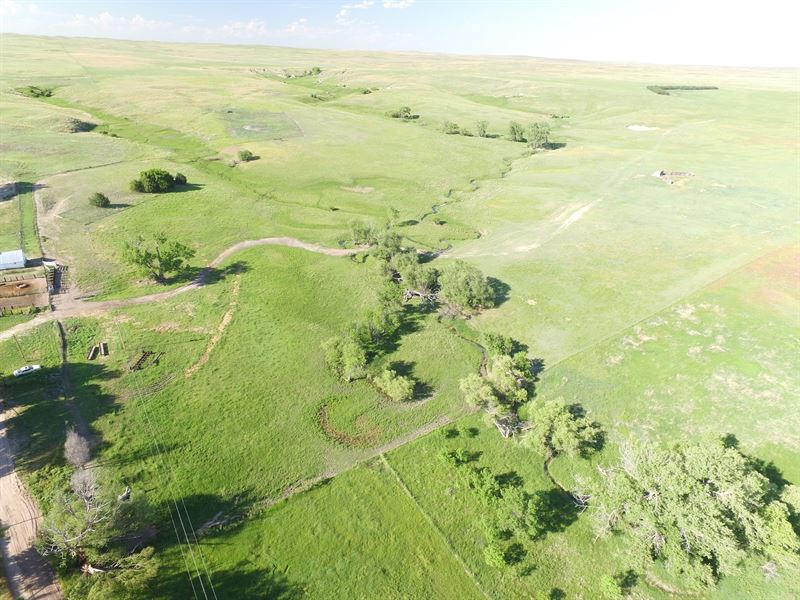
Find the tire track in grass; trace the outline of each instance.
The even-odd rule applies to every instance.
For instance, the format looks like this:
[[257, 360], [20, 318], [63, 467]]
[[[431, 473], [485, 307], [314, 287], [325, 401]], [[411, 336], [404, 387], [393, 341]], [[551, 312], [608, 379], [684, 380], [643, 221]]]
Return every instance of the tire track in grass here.
[[482, 587], [477, 578], [464, 561], [438, 526], [418, 502], [416, 498], [397, 472], [386, 459], [385, 454], [381, 453], [380, 458], [385, 467], [391, 472], [400, 487], [408, 497], [425, 520], [436, 533], [450, 553], [460, 566], [482, 596], [488, 600], [495, 600]]

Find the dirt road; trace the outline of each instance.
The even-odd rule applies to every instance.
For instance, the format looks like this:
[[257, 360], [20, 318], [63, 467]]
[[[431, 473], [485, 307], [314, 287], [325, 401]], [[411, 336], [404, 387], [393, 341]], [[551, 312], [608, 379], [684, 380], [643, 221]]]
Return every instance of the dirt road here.
[[210, 273], [225, 260], [237, 252], [249, 248], [264, 245], [273, 245], [297, 248], [329, 256], [346, 256], [354, 254], [364, 249], [331, 248], [289, 237], [269, 237], [260, 239], [242, 241], [226, 249], [214, 259], [201, 272], [195, 280], [183, 286], [171, 290], [143, 296], [126, 299], [92, 302], [79, 297], [79, 292], [74, 290], [66, 294], [52, 297], [53, 311], [42, 313], [31, 320], [0, 332], [0, 342], [30, 330], [43, 323], [58, 319], [79, 316], [94, 316], [113, 309], [164, 301], [205, 285]]
[[34, 549], [33, 544], [36, 538], [41, 517], [35, 502], [29, 496], [14, 469], [13, 457], [5, 426], [6, 419], [14, 415], [12, 411], [0, 409], [0, 481], [0, 524], [5, 530], [5, 534], [0, 543], [6, 576], [13, 597], [29, 600], [55, 600], [64, 598], [51, 567]]

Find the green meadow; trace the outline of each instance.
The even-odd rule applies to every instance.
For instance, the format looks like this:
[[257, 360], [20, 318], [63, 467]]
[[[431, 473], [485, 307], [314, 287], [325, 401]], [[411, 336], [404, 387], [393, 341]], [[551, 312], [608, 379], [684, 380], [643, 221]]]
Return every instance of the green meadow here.
[[[110, 487], [131, 489], [152, 507], [159, 570], [145, 597], [186, 599], [201, 582], [222, 598], [612, 598], [603, 583], [615, 577], [630, 598], [795, 598], [800, 571], [794, 564], [768, 580], [754, 558], [701, 594], [640, 566], [623, 536], [596, 540], [587, 515], [572, 504], [543, 469], [544, 458], [515, 438], [507, 439], [463, 401], [458, 381], [482, 367], [481, 341], [487, 332], [512, 336], [544, 363], [533, 403], [560, 397], [581, 404], [606, 432], [604, 449], [590, 459], [557, 456], [550, 470], [567, 488], [597, 474], [631, 438], [657, 448], [734, 436], [743, 452], [769, 469], [774, 481], [800, 486], [800, 307], [800, 280], [797, 76], [789, 70], [632, 66], [521, 58], [444, 56], [4, 36], [0, 66], [0, 182], [16, 181], [19, 194], [0, 202], [0, 251], [21, 247], [69, 265], [70, 284], [84, 296], [80, 311], [59, 315], [66, 337], [65, 390], [58, 328], [51, 320], [0, 341], [0, 396], [16, 412], [5, 424], [16, 444], [21, 475], [44, 512], [71, 476], [61, 452], [69, 426], [85, 424], [92, 436], [92, 461]], [[339, 257], [271, 244], [237, 251], [206, 273], [206, 284], [157, 301], [125, 305], [123, 301], [184, 286], [226, 249], [245, 240], [285, 236], [334, 249], [354, 246], [346, 231], [354, 219], [382, 226], [391, 217], [401, 238], [439, 267], [463, 259], [497, 281], [498, 304], [469, 319], [452, 319], [416, 301], [405, 302], [399, 329], [367, 368], [373, 375], [390, 366], [415, 380], [413, 399], [393, 403], [363, 379], [345, 383], [327, 368], [321, 345], [379, 302], [380, 264], [368, 251]], [[524, 541], [515, 567], [502, 570], [485, 560], [484, 505], [443, 453], [463, 451], [505, 484], [540, 498], [546, 512], [543, 532]], [[124, 243], [161, 231], [195, 250], [184, 273], [158, 285], [123, 261]], [[189, 183], [162, 195], [132, 192], [128, 183], [149, 167], [184, 173]], [[508, 138], [509, 121], [550, 123], [551, 148], [536, 152]], [[719, 88], [652, 93], [646, 86], [681, 84]], [[43, 365], [39, 373], [15, 380], [9, 372], [28, 362]], [[53, 88], [50, 97], [30, 98], [18, 92], [27, 85]], [[159, 356], [140, 371], [129, 369], [144, 350]], [[110, 355], [89, 361], [88, 349], [107, 341]], [[60, 569], [61, 584], [69, 592], [81, 576]], [[0, 334], [30, 317], [0, 317]], [[108, 209], [88, 204], [94, 191], [110, 197]], [[446, 135], [442, 122], [454, 122], [471, 135]], [[404, 105], [420, 117], [406, 120], [389, 116]], [[70, 119], [93, 125], [70, 134]], [[488, 137], [477, 136], [478, 121], [487, 121]], [[244, 148], [257, 160], [236, 162]], [[318, 66], [318, 73], [286, 78]]]

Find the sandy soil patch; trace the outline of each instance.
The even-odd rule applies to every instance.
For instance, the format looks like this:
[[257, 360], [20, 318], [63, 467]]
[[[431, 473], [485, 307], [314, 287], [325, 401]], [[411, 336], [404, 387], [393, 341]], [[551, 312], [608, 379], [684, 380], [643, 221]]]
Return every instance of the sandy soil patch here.
[[627, 129], [631, 131], [649, 131], [658, 130], [658, 127], [651, 127], [639, 124], [632, 124], [627, 126]]
[[345, 191], [362, 194], [366, 194], [374, 191], [374, 187], [364, 186], [344, 186], [340, 188]]
[[197, 362], [186, 370], [185, 375], [188, 378], [198, 371], [201, 367], [207, 363], [210, 358], [211, 354], [222, 338], [224, 332], [232, 319], [233, 313], [237, 305], [238, 295], [240, 287], [241, 275], [238, 273], [232, 287], [229, 307], [218, 326], [216, 331], [210, 340], [206, 349], [203, 354]]

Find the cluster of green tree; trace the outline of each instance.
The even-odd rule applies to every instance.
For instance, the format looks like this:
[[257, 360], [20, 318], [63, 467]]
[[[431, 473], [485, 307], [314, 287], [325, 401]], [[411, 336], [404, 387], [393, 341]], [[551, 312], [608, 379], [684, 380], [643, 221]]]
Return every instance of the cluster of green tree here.
[[600, 469], [601, 479], [591, 483], [587, 496], [597, 534], [601, 537], [623, 532], [631, 543], [646, 570], [655, 560], [692, 590], [713, 587], [721, 577], [735, 573], [747, 556], [760, 558], [765, 577], [774, 577], [785, 566], [800, 567], [800, 539], [799, 535], [800, 495], [796, 486], [781, 487], [759, 472], [757, 464], [731, 445], [720, 442], [715, 444], [682, 444], [664, 449], [638, 445], [623, 445], [619, 465]]
[[[443, 132], [449, 135], [461, 135], [469, 137], [473, 137], [473, 133], [468, 129], [448, 120], [443, 122], [442, 129]], [[491, 137], [498, 137], [488, 133], [488, 122], [484, 120], [476, 121], [475, 128], [475, 135], [482, 138]]]
[[15, 89], [16, 92], [24, 96], [34, 98], [47, 97], [51, 97], [54, 91], [53, 88], [48, 87], [36, 86], [26, 86], [20, 87]]
[[524, 404], [533, 398], [538, 374], [538, 362], [529, 358], [523, 346], [508, 336], [486, 334], [485, 339], [490, 358], [484, 375], [472, 373], [460, 381], [460, 390], [467, 404], [484, 409], [493, 419], [495, 423], [508, 422], [514, 430], [518, 424], [517, 410]]
[[94, 192], [89, 198], [89, 204], [96, 207], [103, 208], [108, 208], [111, 204], [110, 199], [105, 195], [99, 192]]
[[95, 468], [85, 468], [89, 458], [89, 444], [84, 438], [71, 430], [65, 444], [65, 458], [75, 469], [71, 476], [69, 488], [65, 487], [56, 493], [44, 518], [36, 548], [42, 555], [55, 557], [61, 572], [72, 575], [73, 586], [70, 597], [94, 599], [134, 597], [143, 593], [157, 574], [158, 561], [154, 554], [147, 524], [152, 521], [152, 512], [143, 495], [131, 495], [129, 487], [120, 495], [111, 494], [108, 486], [98, 482], [102, 472]]
[[160, 283], [165, 282], [168, 275], [181, 271], [185, 266], [185, 262], [195, 256], [195, 251], [181, 242], [170, 240], [162, 233], [158, 233], [149, 238], [140, 235], [134, 242], [126, 242], [123, 249], [122, 258], [124, 262], [134, 267], [144, 275]]
[[550, 125], [545, 122], [539, 122], [530, 124], [527, 128], [515, 121], [511, 121], [509, 125], [509, 137], [510, 141], [526, 143], [534, 150], [548, 147], [551, 132]]
[[389, 282], [379, 294], [379, 301], [377, 306], [367, 310], [341, 334], [326, 341], [323, 345], [328, 366], [344, 380], [349, 381], [366, 376], [366, 364], [380, 353], [387, 340], [396, 334], [401, 325], [403, 306], [396, 284]]
[[388, 117], [406, 120], [413, 120], [418, 119], [420, 115], [412, 113], [411, 107], [404, 106], [394, 111], [388, 112]]
[[415, 249], [402, 246], [402, 236], [394, 229], [393, 224], [397, 217], [395, 213], [384, 228], [380, 229], [367, 222], [355, 221], [350, 224], [349, 240], [355, 245], [370, 245], [370, 255], [378, 260], [383, 274], [392, 281], [401, 283], [404, 289], [402, 293], [404, 299], [419, 298], [432, 304], [441, 304], [459, 313], [470, 313], [494, 306], [495, 300], [495, 293], [489, 280], [475, 267], [463, 261], [458, 260], [450, 262], [438, 269], [426, 264], [420, 263], [419, 256]]
[[521, 564], [527, 554], [525, 544], [544, 535], [547, 530], [547, 515], [550, 511], [542, 494], [531, 494], [524, 489], [524, 481], [515, 473], [494, 474], [486, 467], [475, 465], [476, 456], [462, 449], [444, 452], [442, 456], [446, 463], [455, 468], [458, 479], [466, 489], [470, 490], [481, 503], [483, 516], [481, 522], [485, 540], [483, 552], [485, 563], [500, 570], [515, 566], [524, 568]]
[[129, 187], [131, 191], [150, 193], [164, 193], [172, 190], [179, 185], [184, 185], [188, 182], [184, 174], [178, 173], [174, 176], [165, 170], [156, 168], [140, 172], [139, 178], [131, 180]]

